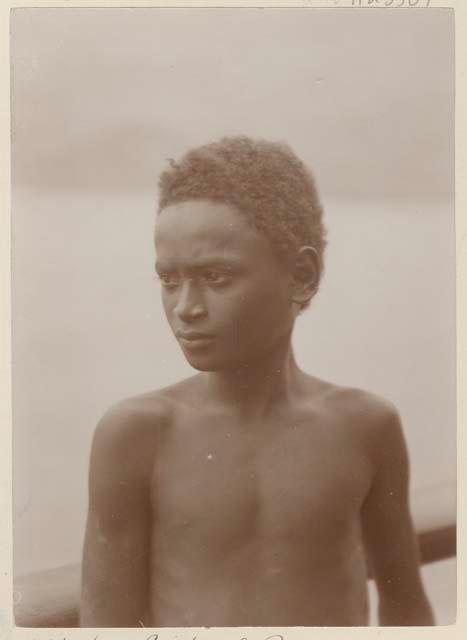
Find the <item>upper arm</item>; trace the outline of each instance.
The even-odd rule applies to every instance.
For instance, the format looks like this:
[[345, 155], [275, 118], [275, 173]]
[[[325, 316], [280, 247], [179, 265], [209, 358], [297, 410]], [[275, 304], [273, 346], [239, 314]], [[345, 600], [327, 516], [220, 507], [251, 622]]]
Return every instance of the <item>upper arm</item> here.
[[143, 430], [139, 424], [140, 418], [130, 411], [123, 408], [116, 408], [107, 413], [97, 426], [92, 443], [89, 473], [89, 512], [98, 515], [101, 527], [109, 532], [126, 529], [131, 525], [132, 516], [138, 516], [144, 508], [149, 488], [147, 474], [147, 460], [141, 457], [149, 451], [139, 440]]
[[146, 613], [149, 581], [150, 525], [151, 519], [150, 496], [150, 486], [154, 447], [149, 445], [147, 430], [137, 415], [122, 406], [108, 412], [100, 422], [94, 434], [89, 471], [89, 506], [83, 557], [82, 578], [81, 626], [139, 626]]
[[386, 407], [376, 417], [373, 431], [372, 450], [374, 466], [373, 482], [362, 509], [363, 536], [380, 598], [380, 614], [384, 624], [432, 624], [432, 617], [420, 578], [418, 543], [413, 527], [409, 506], [409, 462], [407, 449], [399, 416], [393, 408]]

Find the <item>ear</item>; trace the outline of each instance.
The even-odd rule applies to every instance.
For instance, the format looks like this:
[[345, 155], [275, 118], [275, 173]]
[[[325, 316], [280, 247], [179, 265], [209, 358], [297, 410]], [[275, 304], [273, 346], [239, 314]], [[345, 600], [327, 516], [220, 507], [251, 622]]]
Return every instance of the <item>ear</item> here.
[[320, 261], [316, 250], [310, 246], [304, 246], [299, 249], [292, 265], [292, 291], [291, 300], [301, 306], [310, 301], [317, 291], [320, 277]]

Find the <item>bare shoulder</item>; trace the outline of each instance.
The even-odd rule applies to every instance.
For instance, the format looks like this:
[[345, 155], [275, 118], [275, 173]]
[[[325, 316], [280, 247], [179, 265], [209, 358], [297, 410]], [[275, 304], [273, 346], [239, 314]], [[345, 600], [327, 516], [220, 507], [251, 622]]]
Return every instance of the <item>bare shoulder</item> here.
[[309, 393], [324, 403], [326, 407], [344, 415], [366, 419], [372, 422], [377, 421], [385, 420], [392, 416], [397, 415], [397, 410], [394, 404], [387, 399], [377, 394], [355, 387], [344, 386], [332, 383], [328, 381], [307, 375]]
[[324, 409], [332, 418], [334, 423], [338, 424], [353, 435], [359, 434], [379, 449], [381, 445], [400, 446], [403, 437], [399, 413], [395, 405], [387, 399], [377, 394], [358, 388], [341, 386], [317, 379], [313, 379], [314, 388]]
[[170, 419], [170, 408], [163, 398], [154, 393], [151, 398], [144, 396], [137, 396], [124, 399], [113, 405], [104, 413], [97, 425], [95, 432], [95, 438], [105, 440], [107, 444], [119, 443], [127, 447], [143, 436], [150, 436], [150, 434], [163, 428]]
[[332, 402], [336, 409], [353, 418], [358, 418], [359, 421], [374, 428], [391, 421], [399, 414], [394, 404], [387, 399], [374, 393], [359, 388], [343, 387], [332, 384], [333, 388], [329, 392], [328, 399]]
[[95, 430], [91, 450], [89, 476], [90, 510], [95, 513], [112, 528], [128, 520], [128, 513], [139, 513], [148, 495], [164, 434], [173, 422], [176, 409], [178, 392], [167, 388], [124, 399], [110, 407], [101, 418]]
[[93, 448], [105, 448], [109, 455], [113, 452], [116, 456], [120, 452], [127, 458], [129, 452], [139, 453], [143, 449], [153, 448], [170, 427], [174, 420], [181, 406], [190, 402], [190, 398], [195, 398], [197, 394], [197, 386], [196, 375], [176, 384], [163, 388], [126, 398], [112, 405], [104, 414], [99, 421], [95, 430]]

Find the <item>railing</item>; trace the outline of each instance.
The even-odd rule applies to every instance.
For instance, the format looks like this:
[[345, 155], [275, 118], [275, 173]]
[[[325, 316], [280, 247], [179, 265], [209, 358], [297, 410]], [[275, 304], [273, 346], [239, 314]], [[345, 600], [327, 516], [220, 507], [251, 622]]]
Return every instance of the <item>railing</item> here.
[[[14, 582], [14, 608], [16, 624], [21, 627], [77, 627], [79, 622], [80, 579], [81, 566], [76, 564], [39, 572], [17, 578]], [[456, 555], [456, 517], [455, 494], [452, 485], [440, 485], [417, 492], [414, 502], [416, 506], [412, 510], [419, 543], [421, 562], [425, 564], [448, 558]]]

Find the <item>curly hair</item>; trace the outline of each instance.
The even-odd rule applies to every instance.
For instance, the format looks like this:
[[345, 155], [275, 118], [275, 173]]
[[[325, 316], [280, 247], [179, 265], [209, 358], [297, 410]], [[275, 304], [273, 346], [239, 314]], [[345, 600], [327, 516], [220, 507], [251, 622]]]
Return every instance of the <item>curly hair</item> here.
[[287, 144], [237, 136], [223, 138], [218, 141], [189, 150], [178, 163], [170, 159], [170, 167], [162, 173], [159, 182], [159, 212], [169, 205], [185, 201], [199, 199], [229, 204], [246, 216], [258, 231], [266, 235], [279, 258], [292, 257], [301, 246], [312, 246], [317, 253], [322, 269], [326, 232], [322, 220], [323, 212], [312, 174]]

